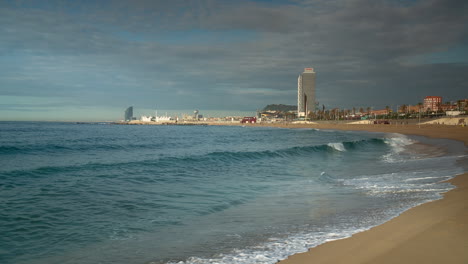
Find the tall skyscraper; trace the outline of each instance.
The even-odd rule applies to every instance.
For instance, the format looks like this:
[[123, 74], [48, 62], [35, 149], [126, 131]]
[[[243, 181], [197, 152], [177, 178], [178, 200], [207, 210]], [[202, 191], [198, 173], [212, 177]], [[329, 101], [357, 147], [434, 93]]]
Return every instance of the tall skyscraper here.
[[313, 68], [305, 68], [303, 73], [300, 74], [298, 78], [298, 117], [306, 116], [306, 113], [315, 111], [315, 73]]
[[125, 111], [124, 118], [125, 121], [131, 121], [133, 118], [133, 106], [128, 107]]

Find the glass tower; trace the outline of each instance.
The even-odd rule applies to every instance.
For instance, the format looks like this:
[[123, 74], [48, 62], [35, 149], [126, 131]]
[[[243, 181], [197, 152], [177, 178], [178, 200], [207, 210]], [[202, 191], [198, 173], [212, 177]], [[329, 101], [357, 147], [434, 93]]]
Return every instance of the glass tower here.
[[305, 68], [303, 73], [300, 74], [298, 78], [298, 117], [305, 116], [306, 113], [315, 111], [315, 73], [313, 68]]

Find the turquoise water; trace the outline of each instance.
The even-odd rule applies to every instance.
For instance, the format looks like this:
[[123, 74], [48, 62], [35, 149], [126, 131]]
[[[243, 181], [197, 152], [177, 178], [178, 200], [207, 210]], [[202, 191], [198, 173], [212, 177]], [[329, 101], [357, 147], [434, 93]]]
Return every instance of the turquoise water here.
[[[251, 127], [197, 126], [124, 126], [104, 124], [43, 123], [24, 122], [0, 122], [0, 250], [0, 263], [270, 263], [330, 240], [342, 238], [384, 222], [413, 206], [440, 198], [442, 193], [454, 187], [442, 181], [464, 171], [456, 161], [466, 155], [466, 148], [457, 142], [432, 140], [393, 134]], [[416, 142], [439, 146], [434, 148]]]

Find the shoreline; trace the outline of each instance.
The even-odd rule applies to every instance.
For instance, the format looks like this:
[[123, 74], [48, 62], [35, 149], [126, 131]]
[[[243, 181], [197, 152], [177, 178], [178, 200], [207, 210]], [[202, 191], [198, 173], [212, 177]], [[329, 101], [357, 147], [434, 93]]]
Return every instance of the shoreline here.
[[423, 136], [431, 138], [440, 138], [456, 140], [464, 143], [468, 148], [468, 127], [457, 126], [453, 125], [420, 125], [415, 124], [397, 125], [388, 125], [380, 124], [376, 125], [372, 124], [351, 124], [343, 123], [339, 124], [331, 123], [304, 124], [276, 123], [264, 124], [260, 123], [258, 124], [231, 124], [234, 125], [239, 125], [259, 127], [299, 128], [308, 128], [330, 130], [357, 131], [377, 132], [386, 133], [398, 133], [408, 135], [414, 135]]
[[[311, 248], [306, 252], [294, 254], [283, 260], [279, 260], [276, 264], [308, 264], [313, 263], [328, 264], [400, 263], [468, 263], [468, 219], [468, 166], [466, 153], [463, 162], [465, 174], [457, 175], [450, 175], [453, 179], [447, 180], [456, 188], [442, 194], [442, 198], [413, 207], [384, 223], [373, 227], [368, 230], [353, 234], [351, 237], [327, 242]], [[329, 123], [323, 122], [308, 124], [276, 123], [268, 123], [246, 124], [228, 122], [226, 123], [210, 123], [206, 125], [221, 126], [268, 127], [287, 128], [304, 128], [324, 130], [359, 131], [385, 133], [397, 133], [412, 136], [418, 136], [454, 140], [464, 143], [464, 147], [468, 147], [468, 128], [455, 125], [424, 124], [365, 124]]]
[[[443, 194], [443, 198], [417, 206], [382, 224], [344, 239], [327, 242], [302, 253], [298, 253], [278, 262], [279, 264], [340, 263], [352, 264], [371, 263], [468, 263], [468, 211], [468, 172], [460, 175], [456, 175], [449, 182], [454, 185], [454, 189]], [[344, 124], [302, 124], [298, 125], [290, 124], [255, 124], [250, 126], [263, 126], [289, 128], [306, 128], [393, 133], [423, 136], [431, 138], [451, 139], [463, 142], [468, 147], [468, 128], [459, 126], [437, 125], [366, 125]]]
[[[363, 131], [355, 134], [380, 133], [376, 137], [394, 137], [389, 133], [398, 133], [413, 136], [420, 139], [420, 149], [410, 149], [418, 153], [438, 154], [430, 157], [443, 157], [447, 155], [444, 149], [449, 149], [453, 145], [463, 147], [444, 139], [442, 144], [436, 144], [441, 149], [431, 148], [430, 138], [440, 138], [463, 142], [465, 147], [454, 156], [458, 159], [459, 166], [464, 167], [462, 176], [455, 176], [456, 172], [436, 175], [450, 175], [451, 179], [446, 181], [455, 185], [454, 189], [443, 194], [443, 198], [414, 207], [403, 212], [398, 216], [381, 224], [375, 226], [365, 231], [346, 232], [350, 237], [324, 243], [307, 250], [307, 245], [312, 246], [310, 242], [316, 238], [299, 240], [300, 249], [282, 250], [274, 251], [281, 253], [278, 257], [270, 259], [268, 263], [294, 264], [311, 263], [423, 263], [468, 263], [468, 231], [468, 207], [466, 202], [468, 198], [468, 148], [468, 128], [459, 126], [429, 125], [397, 125], [353, 125], [344, 123], [288, 124], [220, 124], [208, 124], [214, 126], [242, 126], [236, 130], [258, 130], [268, 137], [269, 127], [284, 128], [287, 129], [272, 129], [286, 132], [291, 129], [303, 129], [304, 134], [314, 134], [314, 129], [320, 130], [326, 134], [327, 130], [342, 131]], [[281, 210], [278, 215], [282, 218], [288, 210]], [[324, 208], [333, 209], [333, 205], [325, 204]], [[292, 252], [309, 251], [292, 255]], [[367, 173], [366, 165], [360, 164]], [[304, 209], [308, 209], [311, 205], [305, 204]], [[283, 187], [279, 188], [278, 192], [284, 192]], [[394, 172], [398, 173], [406, 170], [401, 169]], [[450, 164], [453, 164], [453, 158], [450, 158]], [[295, 231], [302, 231], [299, 227]], [[209, 127], [198, 130], [203, 131]], [[285, 245], [289, 244], [287, 240]]]

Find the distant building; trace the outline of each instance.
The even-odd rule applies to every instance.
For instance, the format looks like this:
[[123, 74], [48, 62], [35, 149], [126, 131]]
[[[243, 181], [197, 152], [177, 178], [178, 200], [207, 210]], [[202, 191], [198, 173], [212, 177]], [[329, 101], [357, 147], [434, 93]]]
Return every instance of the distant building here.
[[313, 68], [305, 68], [303, 73], [300, 74], [298, 78], [298, 116], [306, 116], [307, 112], [311, 112], [315, 110], [315, 73]]
[[458, 110], [458, 105], [455, 103], [456, 104], [450, 103], [446, 104], [442, 104], [440, 105], [440, 109], [443, 111], [451, 111]]
[[124, 121], [129, 121], [133, 120], [133, 106], [131, 106], [129, 107], [125, 110], [124, 118]]
[[370, 113], [370, 114], [375, 116], [380, 115], [388, 115], [389, 113], [389, 111], [385, 109], [381, 109], [383, 110], [372, 110]]
[[457, 116], [463, 114], [463, 112], [461, 111], [457, 111], [451, 110], [453, 111], [447, 111], [445, 112], [447, 116]]
[[461, 99], [463, 100], [458, 100], [457, 103], [458, 108], [460, 111], [464, 111], [468, 110], [468, 99]]
[[423, 106], [424, 104], [424, 110], [437, 111], [439, 111], [441, 108], [442, 101], [442, 97], [438, 96], [426, 96], [424, 99]]
[[145, 122], [150, 122], [154, 120], [155, 119], [151, 116], [147, 116], [143, 115], [142, 117], [141, 115], [140, 121]]
[[421, 107], [418, 105], [413, 105], [415, 106], [409, 105], [407, 108], [407, 113], [416, 113], [420, 112]]
[[167, 114], [164, 116], [158, 116], [156, 115], [152, 120], [152, 121], [159, 122], [164, 122], [168, 121], [173, 120], [173, 118], [169, 116], [167, 116]]

